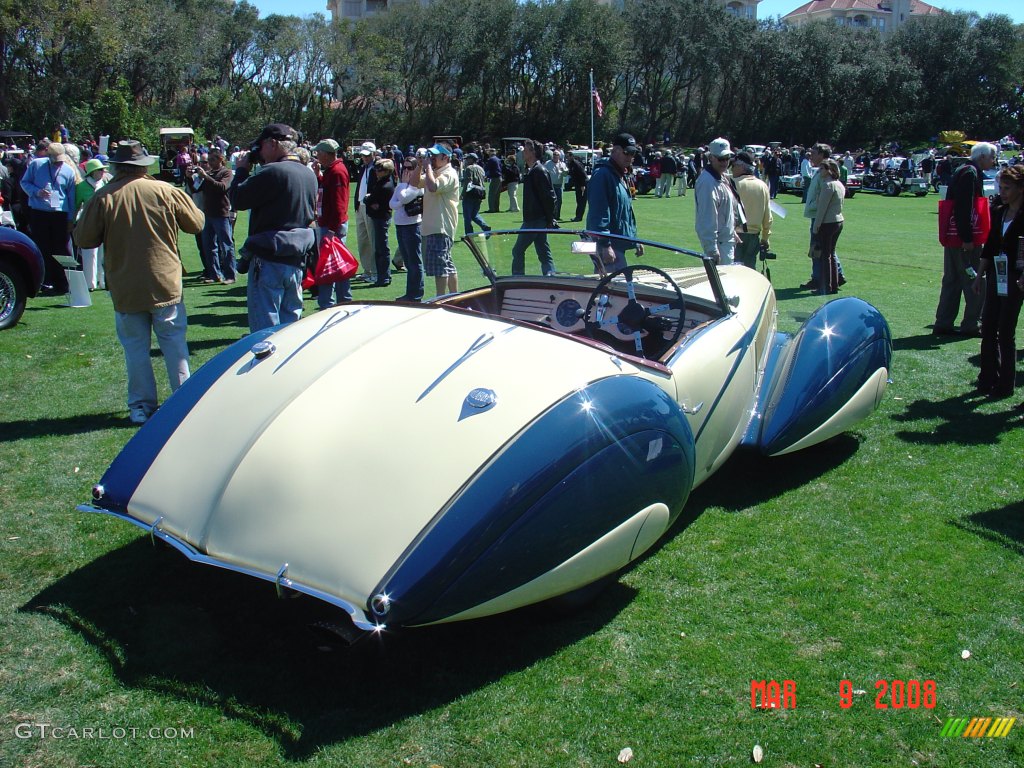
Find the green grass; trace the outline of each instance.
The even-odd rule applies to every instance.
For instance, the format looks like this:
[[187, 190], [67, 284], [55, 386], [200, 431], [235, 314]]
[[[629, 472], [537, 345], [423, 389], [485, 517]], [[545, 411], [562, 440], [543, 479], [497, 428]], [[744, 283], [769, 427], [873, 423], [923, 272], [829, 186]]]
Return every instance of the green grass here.
[[[739, 454], [695, 493], [672, 534], [585, 610], [557, 618], [530, 611], [331, 649], [305, 628], [331, 611], [307, 599], [278, 601], [266, 584], [191, 564], [118, 521], [74, 509], [132, 433], [126, 422], [124, 366], [107, 296], [95, 292], [91, 309], [70, 309], [49, 298], [32, 301], [20, 327], [0, 334], [0, 752], [2, 766], [445, 766], [611, 766], [622, 747], [632, 747], [635, 766], [746, 765], [758, 743], [769, 766], [1018, 766], [1024, 763], [1024, 721], [1004, 739], [944, 739], [938, 734], [947, 716], [1022, 716], [1024, 546], [1021, 419], [1009, 401], [991, 402], [970, 396], [979, 342], [930, 336], [941, 271], [941, 251], [936, 241], [936, 197], [892, 199], [860, 195], [847, 203], [847, 224], [838, 246], [849, 282], [843, 291], [875, 303], [889, 319], [895, 342], [893, 382], [879, 411], [855, 431], [809, 451], [773, 460]], [[203, 287], [189, 277], [186, 292], [194, 370], [246, 331], [244, 285]], [[791, 215], [776, 225], [773, 268], [782, 329], [793, 330], [823, 299], [794, 289], [809, 277], [806, 225], [795, 197], [779, 198]], [[642, 237], [694, 247], [693, 198], [647, 198], [635, 202]], [[936, 709], [875, 710], [875, 680], [935, 680]], [[796, 710], [751, 710], [750, 680], [796, 681]], [[19, 722], [77, 728], [78, 738], [17, 738]], [[845, 679], [864, 692], [848, 711], [839, 707], [839, 684]], [[479, 273], [460, 244], [457, 253], [465, 288]], [[389, 289], [359, 289], [355, 297], [395, 297], [405, 289], [398, 279]], [[190, 737], [143, 739], [153, 727], [185, 729]], [[186, 264], [197, 272], [194, 242], [182, 238]], [[487, 217], [497, 227], [519, 226], [510, 213]], [[114, 728], [138, 729], [136, 738], [109, 739]], [[399, 481], [404, 457], [396, 452], [391, 471]]]

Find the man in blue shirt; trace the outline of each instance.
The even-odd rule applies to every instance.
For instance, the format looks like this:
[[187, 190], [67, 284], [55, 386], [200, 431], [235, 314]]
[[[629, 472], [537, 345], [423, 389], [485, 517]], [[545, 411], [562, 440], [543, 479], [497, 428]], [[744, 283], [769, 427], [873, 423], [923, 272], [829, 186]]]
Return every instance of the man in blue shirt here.
[[587, 186], [587, 197], [589, 204], [586, 219], [587, 231], [623, 236], [622, 237], [598, 239], [595, 263], [601, 273], [614, 271], [626, 267], [625, 250], [635, 248], [639, 257], [643, 255], [643, 244], [630, 242], [636, 235], [636, 221], [632, 206], [632, 200], [623, 177], [631, 166], [635, 157], [641, 148], [630, 133], [621, 133], [614, 138], [609, 158], [598, 161]]
[[63, 266], [56, 260], [55, 255], [69, 256], [71, 252], [69, 235], [73, 224], [76, 205], [75, 195], [76, 179], [74, 171], [65, 162], [65, 152], [62, 144], [54, 142], [48, 145], [45, 156], [34, 159], [30, 162], [20, 183], [28, 198], [29, 209], [28, 218], [31, 236], [44, 257], [45, 265], [43, 295], [56, 295], [68, 292], [68, 285]]

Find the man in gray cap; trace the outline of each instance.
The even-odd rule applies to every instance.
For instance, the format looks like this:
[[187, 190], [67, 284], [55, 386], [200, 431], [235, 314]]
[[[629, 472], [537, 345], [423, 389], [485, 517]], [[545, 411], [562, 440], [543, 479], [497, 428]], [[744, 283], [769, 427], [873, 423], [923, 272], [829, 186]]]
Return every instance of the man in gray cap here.
[[139, 142], [129, 141], [118, 144], [108, 162], [114, 170], [114, 180], [97, 191], [84, 207], [73, 234], [76, 244], [84, 249], [104, 245], [106, 278], [115, 313], [115, 327], [124, 351], [128, 377], [128, 404], [131, 423], [143, 424], [158, 407], [156, 384], [150, 357], [151, 334], [155, 333], [164, 359], [172, 393], [190, 376], [186, 338], [187, 321], [182, 292], [182, 267], [177, 249], [178, 229], [194, 235], [203, 231], [204, 215], [181, 188], [156, 180], [149, 175], [150, 166], [159, 159], [149, 155]]
[[261, 162], [259, 173], [252, 174], [248, 156], [240, 160], [229, 194], [234, 210], [250, 210], [249, 235], [240, 252], [250, 261], [247, 289], [248, 318], [251, 332], [299, 320], [303, 308], [301, 283], [304, 271], [306, 254], [314, 245], [316, 238], [313, 228], [318, 185], [313, 170], [301, 163], [284, 161], [297, 147], [297, 136], [289, 126], [276, 123], [266, 126], [250, 147], [250, 152], [258, 152]]

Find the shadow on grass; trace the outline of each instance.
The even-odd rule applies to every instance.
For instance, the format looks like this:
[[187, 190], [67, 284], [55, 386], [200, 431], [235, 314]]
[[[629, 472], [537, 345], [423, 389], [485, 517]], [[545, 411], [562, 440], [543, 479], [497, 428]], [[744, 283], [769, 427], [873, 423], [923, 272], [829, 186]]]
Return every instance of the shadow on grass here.
[[1010, 549], [1020, 555], [1024, 555], [1024, 502], [1017, 501], [1001, 508], [980, 512], [965, 518], [951, 520], [950, 524], [959, 529], [976, 535]]
[[198, 312], [193, 310], [188, 316], [188, 325], [193, 326], [199, 326], [208, 328], [236, 327], [243, 332], [248, 332], [248, 324], [247, 311], [243, 304], [236, 313], [217, 314], [209, 312]]
[[891, 416], [893, 421], [905, 423], [925, 422], [918, 431], [906, 429], [896, 431], [895, 436], [905, 442], [916, 445], [939, 445], [956, 444], [968, 446], [994, 444], [1004, 432], [1020, 428], [1019, 412], [1012, 409], [1013, 400], [1006, 400], [1006, 409], [994, 412], [979, 412], [978, 407], [990, 402], [988, 397], [979, 393], [969, 393], [935, 401], [922, 399], [911, 403], [902, 411]]
[[894, 352], [899, 351], [923, 351], [936, 350], [953, 343], [972, 341], [977, 345], [978, 337], [966, 336], [957, 334], [949, 335], [935, 335], [929, 331], [923, 334], [894, 338], [892, 344]]
[[195, 565], [168, 548], [153, 548], [144, 537], [75, 571], [35, 596], [20, 610], [52, 616], [98, 649], [123, 685], [193, 701], [248, 723], [275, 739], [289, 760], [303, 760], [327, 745], [366, 734], [452, 702], [587, 637], [606, 625], [631, 601], [636, 591], [616, 581], [585, 609], [553, 620], [535, 609], [474, 621], [412, 630], [379, 638], [369, 637], [351, 647], [330, 647], [307, 627], [320, 620], [338, 621], [338, 610], [310, 598], [278, 600], [271, 585], [233, 573]]
[[69, 417], [36, 419], [21, 421], [4, 421], [0, 430], [0, 442], [9, 442], [46, 436], [65, 436], [105, 430], [113, 428], [138, 429], [137, 425], [132, 425], [128, 420], [126, 411], [115, 413], [95, 413]]
[[752, 451], [738, 451], [707, 481], [692, 494], [683, 513], [684, 518], [689, 513], [693, 514], [691, 521], [703, 510], [712, 506], [735, 512], [759, 505], [806, 484], [842, 464], [853, 456], [860, 446], [861, 438], [855, 433], [844, 433], [807, 451], [801, 451], [776, 457], [766, 457]]

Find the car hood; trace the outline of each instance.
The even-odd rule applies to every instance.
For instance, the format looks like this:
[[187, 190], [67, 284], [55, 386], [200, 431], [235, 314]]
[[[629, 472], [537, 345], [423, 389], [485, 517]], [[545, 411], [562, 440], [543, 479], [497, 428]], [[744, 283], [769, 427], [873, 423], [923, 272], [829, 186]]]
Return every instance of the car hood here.
[[486, 461], [543, 412], [590, 382], [636, 370], [602, 350], [557, 335], [448, 308], [371, 304], [337, 308], [280, 328], [264, 339], [276, 348], [263, 360], [248, 352], [245, 340], [201, 368], [140, 431], [103, 478], [107, 507], [158, 528], [214, 559], [263, 574], [277, 574], [286, 563], [290, 580], [363, 606], [373, 588], [413, 540]]

